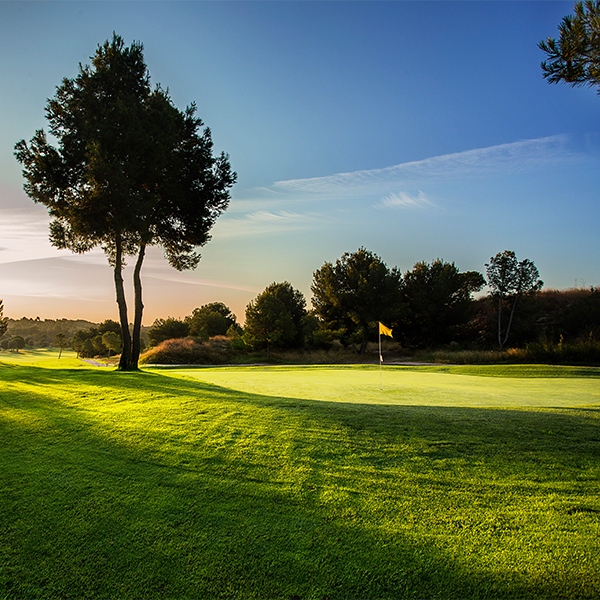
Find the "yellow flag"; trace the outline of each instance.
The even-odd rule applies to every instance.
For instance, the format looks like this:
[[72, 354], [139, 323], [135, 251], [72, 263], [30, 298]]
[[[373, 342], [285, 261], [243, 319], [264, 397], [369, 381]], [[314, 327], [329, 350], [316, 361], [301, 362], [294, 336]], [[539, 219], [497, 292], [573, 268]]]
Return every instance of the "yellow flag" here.
[[382, 335], [386, 335], [390, 337], [392, 337], [392, 329], [389, 328], [385, 326], [380, 322], [379, 323], [379, 334]]

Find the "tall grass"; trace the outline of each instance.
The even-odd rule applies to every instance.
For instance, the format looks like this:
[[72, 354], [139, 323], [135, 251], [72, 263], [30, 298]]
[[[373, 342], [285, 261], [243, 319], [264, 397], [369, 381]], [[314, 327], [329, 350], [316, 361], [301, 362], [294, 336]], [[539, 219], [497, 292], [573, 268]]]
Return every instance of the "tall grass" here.
[[529, 344], [524, 348], [510, 348], [502, 350], [462, 350], [448, 349], [419, 351], [412, 357], [416, 360], [438, 363], [471, 364], [520, 363], [579, 365], [600, 365], [600, 342], [589, 340], [565, 343], [537, 342]]

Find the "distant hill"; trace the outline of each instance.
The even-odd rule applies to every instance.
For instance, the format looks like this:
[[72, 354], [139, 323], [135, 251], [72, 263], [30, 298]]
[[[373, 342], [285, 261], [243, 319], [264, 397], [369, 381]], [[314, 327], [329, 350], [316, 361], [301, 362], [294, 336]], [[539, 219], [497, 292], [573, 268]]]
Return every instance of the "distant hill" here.
[[76, 331], [83, 329], [88, 329], [98, 324], [83, 320], [78, 320], [60, 319], [56, 320], [48, 319], [42, 320], [38, 318], [34, 319], [24, 317], [18, 320], [12, 319], [8, 319], [8, 327], [4, 337], [22, 336], [30, 346], [40, 347], [53, 346], [56, 335], [60, 333], [64, 334], [67, 338], [71, 338]]

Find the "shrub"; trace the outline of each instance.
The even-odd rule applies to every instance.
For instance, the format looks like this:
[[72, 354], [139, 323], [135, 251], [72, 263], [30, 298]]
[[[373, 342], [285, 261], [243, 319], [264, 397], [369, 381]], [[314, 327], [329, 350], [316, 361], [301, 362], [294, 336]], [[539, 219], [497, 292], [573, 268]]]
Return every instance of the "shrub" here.
[[149, 341], [154, 346], [158, 346], [161, 342], [177, 338], [186, 338], [189, 333], [189, 325], [183, 321], [169, 316], [167, 319], [156, 319], [148, 332]]
[[229, 362], [231, 357], [230, 340], [224, 336], [216, 336], [205, 342], [200, 342], [191, 338], [179, 338], [166, 340], [144, 353], [140, 358], [140, 364], [166, 364], [170, 365], [181, 364], [223, 364]]
[[600, 343], [591, 339], [565, 343], [562, 340], [557, 344], [545, 342], [538, 342], [527, 345], [526, 352], [532, 362], [541, 362], [553, 364], [588, 365], [600, 365]]

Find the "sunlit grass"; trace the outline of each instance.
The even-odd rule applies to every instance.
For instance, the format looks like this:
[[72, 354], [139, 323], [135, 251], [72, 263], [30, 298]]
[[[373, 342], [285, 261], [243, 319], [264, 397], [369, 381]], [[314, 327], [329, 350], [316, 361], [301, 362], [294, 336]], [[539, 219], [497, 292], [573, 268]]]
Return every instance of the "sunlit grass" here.
[[14, 359], [0, 366], [0, 597], [19, 598], [592, 598], [600, 597], [600, 428], [597, 372], [550, 371], [493, 372], [390, 369], [383, 372], [384, 391], [379, 390], [379, 371], [373, 368], [317, 369], [223, 369], [121, 373], [82, 366], [57, 369], [54, 358], [36, 366]]
[[242, 369], [234, 367], [204, 368], [190, 368], [155, 370], [164, 374], [201, 380], [235, 390], [271, 396], [279, 396], [333, 402], [369, 404], [482, 407], [600, 407], [600, 369], [593, 367], [555, 367], [522, 365], [393, 367], [385, 367], [382, 373], [375, 367], [337, 366], [267, 367], [249, 367]]
[[0, 363], [11, 364], [26, 366], [37, 366], [45, 368], [63, 369], [82, 368], [88, 368], [90, 365], [84, 361], [78, 359], [74, 351], [63, 349], [59, 359], [59, 350], [33, 349], [28, 349], [16, 352], [10, 351], [0, 351]]

